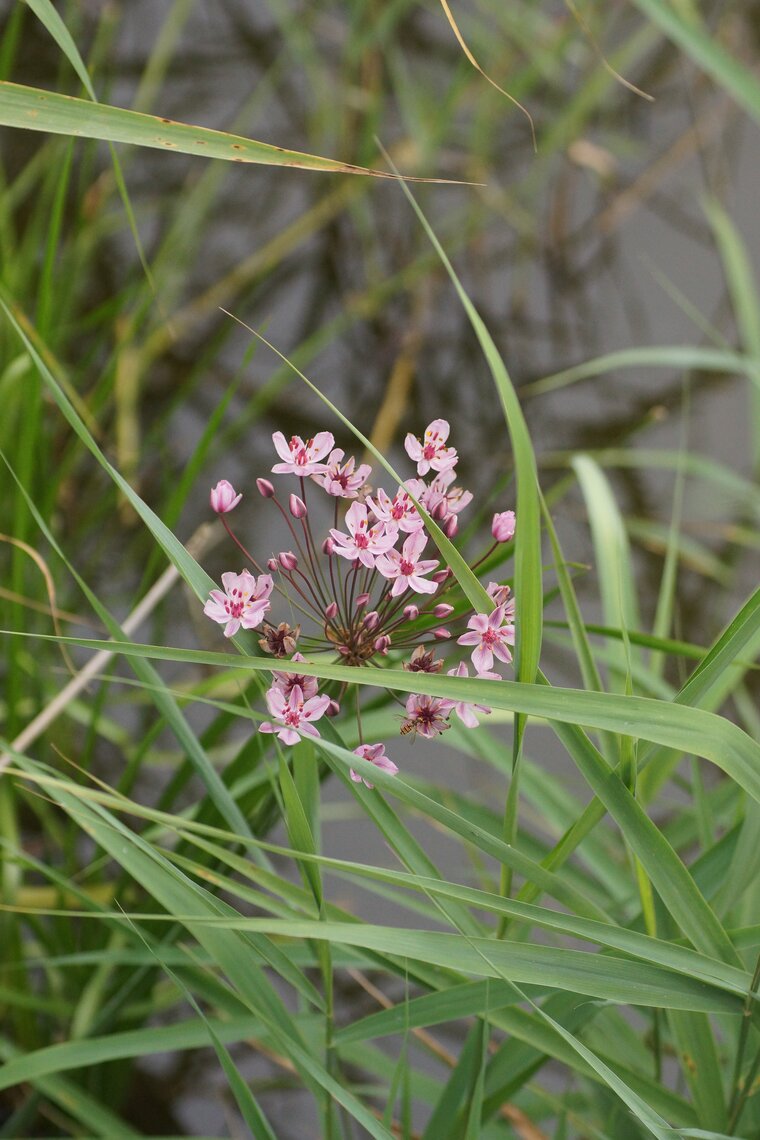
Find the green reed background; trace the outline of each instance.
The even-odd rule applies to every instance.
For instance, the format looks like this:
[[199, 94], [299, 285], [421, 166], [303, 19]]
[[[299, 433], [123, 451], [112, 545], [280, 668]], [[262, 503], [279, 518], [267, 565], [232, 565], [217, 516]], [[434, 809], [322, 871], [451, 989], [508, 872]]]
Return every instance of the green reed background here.
[[[127, 35], [127, 6], [30, 2], [5, 5], [0, 70], [2, 137], [0, 365], [2, 692], [0, 1137], [196, 1134], [190, 1095], [207, 1098], [225, 1135], [464, 1138], [756, 1136], [760, 1131], [758, 1018], [760, 771], [757, 704], [760, 314], [750, 241], [731, 217], [738, 158], [755, 140], [760, 88], [750, 68], [759, 25], [755, 7], [640, 0], [628, 5], [461, 4], [448, 13], [486, 73], [531, 112], [533, 126], [468, 60], [437, 3], [269, 4], [261, 29], [245, 6], [163, 2], [142, 56]], [[233, 464], [248, 483], [268, 465], [271, 428], [357, 430], [379, 459], [443, 408], [468, 426], [471, 471], [518, 505], [514, 570], [520, 637], [515, 677], [494, 700], [479, 681], [414, 675], [414, 690], [490, 701], [496, 724], [447, 734], [444, 766], [411, 757], [396, 779], [373, 770], [374, 793], [351, 783], [351, 726], [281, 756], [254, 730], [267, 668], [245, 639], [228, 655], [196, 615], [223, 557], [205, 520], [207, 488]], [[702, 312], [682, 274], [653, 265], [652, 284], [689, 328], [656, 347], [632, 325], [619, 344], [602, 338], [594, 313], [627, 218], [643, 212], [704, 247], [725, 281], [714, 311]], [[730, 460], [693, 446], [694, 426], [725, 404]], [[332, 830], [358, 818], [377, 858], [335, 858]], [[333, 406], [219, 309], [263, 329]], [[617, 395], [604, 424], [572, 415], [577, 394]], [[343, 166], [390, 170], [377, 139], [404, 175], [455, 182], [400, 185]], [[483, 589], [440, 534], [439, 547], [471, 602]], [[689, 161], [698, 174], [685, 202], [667, 197], [668, 178]], [[392, 708], [380, 700], [366, 726], [378, 739], [399, 727]], [[211, 68], [222, 26], [244, 66]], [[546, 447], [544, 406], [568, 418]], [[462, 765], [486, 775], [468, 787], [445, 775]], [[535, 305], [536, 275], [552, 289], [548, 312]], [[386, 678], [399, 692], [412, 687], [400, 668]], [[164, 1055], [165, 1076], [138, 1061]]]

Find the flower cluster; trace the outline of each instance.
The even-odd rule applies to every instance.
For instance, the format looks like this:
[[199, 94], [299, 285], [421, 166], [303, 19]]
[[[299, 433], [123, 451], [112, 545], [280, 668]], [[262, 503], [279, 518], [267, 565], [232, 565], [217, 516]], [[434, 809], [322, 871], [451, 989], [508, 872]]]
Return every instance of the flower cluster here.
[[[325, 431], [310, 439], [274, 433], [273, 442], [279, 460], [272, 468], [272, 474], [297, 476], [299, 489], [281, 500], [269, 478], [256, 479], [257, 491], [278, 509], [292, 535], [292, 549], [280, 551], [261, 566], [232, 531], [226, 517], [243, 498], [225, 479], [211, 490], [210, 505], [254, 570], [222, 575], [223, 591], [213, 590], [203, 610], [230, 637], [242, 629], [261, 629], [260, 648], [280, 660], [289, 659], [289, 670], [275, 670], [266, 698], [270, 719], [259, 725], [261, 733], [274, 733], [287, 746], [320, 734], [314, 722], [338, 712], [349, 688], [346, 683], [320, 694], [316, 679], [297, 671], [303, 652], [355, 667], [377, 666], [390, 657], [409, 672], [440, 673], [445, 662], [436, 649], [467, 647], [476, 676], [499, 681], [494, 665], [510, 663], [515, 634], [515, 607], [509, 586], [490, 581], [487, 590], [493, 604], [489, 612], [475, 613], [465, 607], [450, 571], [431, 555], [420, 505], [451, 538], [457, 533], [459, 513], [472, 501], [472, 493], [455, 485], [458, 454], [448, 443], [450, 428], [446, 420], [435, 419], [420, 438], [408, 433], [404, 449], [416, 465], [416, 474], [391, 493], [368, 485], [371, 468], [335, 447], [332, 434]], [[433, 738], [449, 728], [454, 713], [466, 727], [475, 727], [488, 707], [413, 693], [405, 701], [396, 697], [404, 710], [399, 732]], [[492, 516], [492, 546], [472, 564], [473, 570], [493, 560], [498, 545], [511, 541], [515, 530], [515, 513], [505, 510]], [[332, 508], [332, 523], [321, 540], [314, 535], [306, 488], [315, 484]], [[268, 618], [273, 592], [282, 596], [308, 626], [272, 623]], [[394, 775], [398, 770], [382, 744], [359, 744], [355, 754]], [[447, 672], [453, 676], [468, 677], [468, 665], [460, 660]], [[353, 704], [362, 741], [358, 685]], [[460, 634], [448, 627], [467, 624]], [[343, 513], [341, 499], [350, 503]], [[351, 770], [354, 781], [363, 778]]]

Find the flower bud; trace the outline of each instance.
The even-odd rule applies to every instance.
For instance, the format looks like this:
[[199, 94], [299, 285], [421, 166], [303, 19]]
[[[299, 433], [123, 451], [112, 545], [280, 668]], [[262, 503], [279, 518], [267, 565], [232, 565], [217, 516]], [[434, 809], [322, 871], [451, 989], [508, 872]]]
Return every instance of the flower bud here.
[[458, 517], [455, 515], [451, 515], [445, 522], [443, 526], [444, 532], [449, 539], [452, 539], [456, 534], [458, 530]]
[[505, 512], [496, 513], [493, 517], [491, 530], [493, 538], [498, 542], [508, 542], [514, 537], [516, 520], [514, 511], [503, 511]]
[[370, 594], [365, 592], [357, 596], [355, 600], [355, 607], [357, 610], [362, 608], [366, 605], [369, 600]]
[[487, 586], [487, 592], [494, 602], [494, 607], [497, 607], [507, 602], [511, 593], [510, 585], [504, 585], [492, 582]]
[[414, 604], [405, 605], [403, 612], [405, 619], [409, 621], [415, 620], [419, 615], [419, 607]]
[[363, 626], [370, 631], [374, 630], [379, 623], [379, 612], [374, 610], [366, 614], [363, 620]]
[[443, 521], [446, 517], [448, 505], [446, 499], [442, 499], [435, 504], [430, 512], [432, 518], [438, 522]]
[[445, 582], [451, 575], [451, 571], [448, 567], [437, 572], [431, 576], [431, 580], [438, 584]]
[[227, 513], [234, 509], [242, 499], [242, 494], [236, 492], [233, 486], [226, 480], [221, 480], [211, 489], [210, 496], [210, 505], [213, 511], [218, 514], [222, 514]]
[[346, 645], [338, 645], [338, 651], [342, 656], [347, 657], [351, 655], [351, 649]]
[[275, 572], [279, 569], [276, 559], [270, 558], [267, 562], [267, 569], [271, 572]]
[[308, 512], [305, 502], [298, 496], [294, 494], [291, 494], [289, 500], [289, 509], [292, 516], [297, 519], [301, 519], [305, 517]]
[[375, 640], [374, 645], [375, 651], [386, 656], [391, 643], [391, 638], [387, 635], [381, 635]]
[[292, 571], [297, 567], [298, 563], [296, 555], [291, 551], [280, 552], [278, 556], [278, 561], [281, 568], [287, 571]]
[[273, 484], [269, 480], [262, 478], [256, 478], [256, 485], [259, 492], [264, 498], [270, 498], [274, 497], [275, 491]]
[[447, 640], [451, 638], [451, 631], [443, 627], [439, 627], [433, 631], [433, 636], [438, 640]]
[[322, 549], [322, 553], [329, 557], [333, 555], [334, 549], [334, 542], [331, 537], [327, 537], [322, 544], [321, 551]]
[[340, 714], [340, 705], [335, 699], [331, 699], [331, 700], [325, 711], [325, 715], [329, 717], [334, 717]]
[[454, 607], [452, 605], [445, 603], [440, 603], [433, 608], [433, 613], [436, 618], [445, 618], [454, 611]]
[[324, 615], [327, 620], [331, 620], [336, 617], [338, 611], [338, 607], [337, 603], [333, 601], [325, 608]]

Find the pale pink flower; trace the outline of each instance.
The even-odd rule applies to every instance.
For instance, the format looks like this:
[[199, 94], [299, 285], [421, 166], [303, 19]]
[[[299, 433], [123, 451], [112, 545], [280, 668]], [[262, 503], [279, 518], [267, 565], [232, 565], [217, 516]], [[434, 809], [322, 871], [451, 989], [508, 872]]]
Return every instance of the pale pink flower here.
[[487, 585], [487, 593], [493, 600], [495, 606], [504, 606], [505, 620], [514, 624], [515, 612], [515, 600], [513, 596], [511, 598], [511, 589], [509, 585], [492, 582]]
[[[459, 701], [454, 704], [453, 710], [466, 726], [472, 728], [477, 727], [479, 722], [475, 710], [484, 714], [490, 714], [492, 710], [488, 707], [480, 704]], [[466, 663], [460, 662], [456, 668], [448, 671], [448, 676], [469, 677], [469, 671]], [[478, 675], [480, 677], [495, 680], [502, 680], [498, 674], [491, 672], [485, 672]]]
[[515, 632], [513, 623], [504, 624], [506, 605], [496, 607], [490, 615], [478, 614], [472, 617], [467, 624], [470, 631], [458, 638], [458, 645], [476, 646], [471, 655], [472, 660], [478, 674], [483, 674], [492, 668], [494, 657], [508, 664], [512, 659], [508, 645], [514, 645]]
[[226, 480], [221, 480], [211, 489], [210, 496], [210, 504], [213, 511], [218, 514], [223, 514], [232, 511], [242, 499], [242, 494], [236, 492], [233, 486]]
[[326, 469], [326, 464], [321, 461], [333, 447], [335, 437], [329, 432], [320, 432], [312, 439], [303, 440], [300, 436], [292, 436], [288, 442], [282, 432], [275, 432], [272, 437], [277, 453], [283, 462], [273, 465], [272, 472], [279, 474], [292, 473], [303, 477], [323, 473]]
[[450, 727], [448, 718], [454, 706], [454, 702], [446, 699], [421, 694], [412, 694], [407, 698], [406, 709], [407, 718], [402, 725], [401, 729], [402, 735], [412, 731], [428, 739], [432, 739]]
[[287, 698], [279, 688], [271, 687], [266, 694], [267, 706], [276, 723], [264, 722], [259, 725], [259, 731], [265, 733], [275, 733], [284, 744], [291, 745], [298, 743], [302, 735], [319, 737], [319, 732], [311, 722], [323, 717], [330, 704], [330, 699], [328, 695], [315, 696], [305, 700], [300, 686], [294, 685]]
[[335, 544], [334, 553], [352, 560], [357, 560], [363, 565], [369, 568], [375, 567], [376, 558], [389, 550], [397, 540], [398, 530], [395, 525], [382, 523], [374, 526], [368, 526], [368, 512], [365, 504], [354, 502], [346, 513], [345, 521], [349, 534], [331, 528], [330, 534]]
[[273, 580], [270, 575], [264, 574], [256, 578], [247, 569], [238, 574], [227, 572], [221, 576], [225, 591], [213, 590], [204, 607], [204, 613], [214, 621], [225, 625], [224, 636], [232, 637], [240, 628], [249, 629], [255, 628], [260, 624], [270, 607], [269, 597], [273, 588]]
[[[367, 501], [376, 518], [380, 521], [397, 525], [398, 529], [407, 533], [412, 533], [423, 528], [423, 521], [412, 500], [406, 485], [400, 487], [392, 500], [382, 488], [378, 488], [377, 494], [375, 498], [368, 497]], [[426, 487], [421, 480], [411, 480], [409, 486], [411, 490], [413, 484], [419, 484], [422, 488]], [[418, 492], [413, 490], [416, 497], [420, 498]]]
[[410, 480], [410, 488], [431, 516], [438, 521], [447, 521], [464, 509], [472, 500], [473, 496], [471, 492], [460, 487], [451, 486], [457, 476], [453, 468], [441, 472], [427, 487], [420, 481], [413, 481], [422, 484], [421, 494], [411, 487]]
[[496, 541], [501, 543], [510, 541], [513, 537], [515, 532], [515, 513], [510, 510], [494, 514], [492, 522], [492, 536]]
[[[380, 769], [394, 775], [399, 771], [397, 765], [386, 756], [384, 744], [380, 743], [374, 745], [364, 744], [354, 749], [354, 753], [364, 759], [369, 761]], [[370, 789], [375, 786], [353, 769], [350, 769], [351, 779], [355, 782], [362, 782]]]
[[330, 496], [355, 499], [371, 472], [371, 467], [365, 463], [355, 467], [356, 459], [352, 456], [343, 462], [345, 452], [341, 449], [335, 449], [330, 454], [323, 473], [312, 476], [314, 481], [323, 487]]
[[411, 433], [407, 434], [405, 441], [405, 448], [411, 459], [417, 462], [418, 475], [425, 475], [430, 469], [440, 472], [454, 467], [458, 459], [456, 450], [445, 446], [450, 430], [448, 422], [442, 419], [437, 419], [428, 424], [422, 441]]
[[[318, 683], [317, 678], [294, 672], [272, 671], [272, 688], [281, 692], [285, 698], [288, 698], [293, 688], [297, 685], [301, 690], [304, 700], [309, 700], [318, 694]], [[295, 653], [290, 662], [302, 662], [306, 660], [301, 653]]]
[[418, 593], [432, 594], [437, 590], [437, 584], [422, 577], [439, 565], [438, 560], [420, 560], [420, 555], [427, 542], [427, 537], [423, 531], [417, 531], [407, 537], [400, 552], [394, 549], [382, 555], [377, 559], [376, 568], [386, 578], [390, 580], [395, 579], [390, 596], [397, 596], [410, 589]]

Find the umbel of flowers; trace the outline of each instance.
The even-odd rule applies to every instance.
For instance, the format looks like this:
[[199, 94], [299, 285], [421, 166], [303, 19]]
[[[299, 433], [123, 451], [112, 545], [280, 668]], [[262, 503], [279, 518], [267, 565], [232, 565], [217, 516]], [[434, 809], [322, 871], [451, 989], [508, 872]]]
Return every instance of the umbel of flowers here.
[[[455, 484], [458, 454], [448, 443], [450, 428], [446, 420], [436, 419], [426, 429], [422, 438], [407, 434], [405, 450], [416, 465], [416, 475], [393, 491], [368, 486], [371, 469], [335, 447], [332, 433], [321, 432], [311, 439], [274, 433], [273, 442], [279, 461], [271, 468], [274, 475], [295, 478], [297, 490], [278, 493], [269, 478], [256, 479], [257, 491], [279, 511], [290, 531], [293, 545], [259, 564], [230, 527], [227, 517], [243, 497], [224, 479], [211, 490], [210, 505], [253, 570], [222, 574], [223, 590], [213, 590], [203, 610], [230, 638], [241, 629], [260, 629], [260, 649], [290, 665], [274, 671], [266, 699], [270, 719], [260, 724], [260, 732], [276, 734], [283, 744], [294, 745], [303, 737], [319, 737], [315, 722], [325, 715], [336, 715], [349, 685], [332, 683], [320, 695], [317, 679], [298, 672], [298, 664], [320, 657], [360, 669], [400, 660], [407, 672], [440, 673], [446, 653], [461, 656], [460, 645], [469, 650], [475, 675], [499, 681], [498, 666], [510, 663], [514, 636], [514, 602], [509, 586], [490, 581], [486, 590], [494, 604], [489, 612], [457, 611], [461, 604], [451, 573], [434, 556], [415, 499], [452, 539], [457, 533], [459, 516], [474, 496]], [[452, 714], [472, 728], [488, 707], [412, 693], [404, 700], [400, 731], [432, 738], [449, 728]], [[476, 569], [515, 534], [515, 514], [508, 510], [492, 516], [492, 544], [471, 566]], [[323, 534], [314, 534], [308, 492], [333, 500], [333, 525]], [[398, 769], [381, 744], [360, 744], [355, 753], [394, 775]], [[299, 624], [273, 623], [269, 616], [275, 594], [300, 615]], [[454, 659], [449, 675], [469, 676], [467, 662]], [[361, 739], [360, 686], [356, 685], [353, 702]]]

